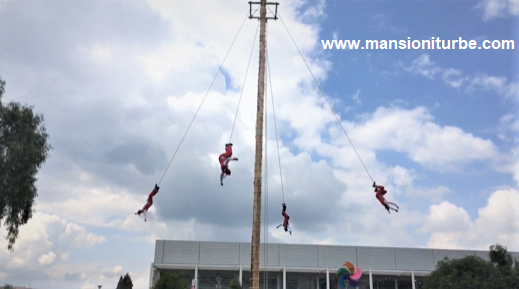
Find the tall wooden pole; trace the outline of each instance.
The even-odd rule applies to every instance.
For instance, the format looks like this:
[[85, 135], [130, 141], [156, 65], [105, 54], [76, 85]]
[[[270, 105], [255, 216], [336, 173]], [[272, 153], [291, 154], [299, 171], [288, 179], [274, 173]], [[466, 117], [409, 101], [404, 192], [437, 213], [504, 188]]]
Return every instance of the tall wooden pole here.
[[266, 0], [261, 0], [260, 15], [260, 39], [259, 43], [260, 47], [259, 54], [259, 68], [258, 87], [257, 108], [256, 131], [255, 163], [254, 172], [254, 188], [253, 211], [253, 223], [251, 249], [251, 257], [252, 285], [249, 289], [259, 289], [259, 275], [260, 245], [261, 223], [261, 210], [262, 188], [262, 170], [263, 144], [264, 110], [265, 65], [266, 37]]

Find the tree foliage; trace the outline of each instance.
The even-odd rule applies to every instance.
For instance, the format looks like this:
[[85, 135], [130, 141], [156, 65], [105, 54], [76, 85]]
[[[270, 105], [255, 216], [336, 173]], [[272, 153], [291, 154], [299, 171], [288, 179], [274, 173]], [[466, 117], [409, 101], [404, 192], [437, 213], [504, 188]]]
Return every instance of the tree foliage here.
[[513, 267], [514, 264], [512, 256], [507, 252], [507, 248], [501, 245], [497, 244], [496, 245], [492, 245], [488, 248], [490, 249], [489, 256], [490, 259], [492, 264], [496, 267], [502, 271], [511, 271]]
[[490, 264], [495, 268], [497, 268], [502, 275], [506, 283], [510, 289], [519, 289], [519, 259], [514, 260], [514, 258], [508, 252], [506, 247], [499, 244], [489, 246], [490, 252], [489, 251]]
[[519, 289], [519, 266], [516, 260], [514, 267], [513, 257], [507, 251], [506, 247], [497, 244], [490, 246], [489, 257], [490, 261], [486, 261], [479, 257], [471, 255], [461, 259], [453, 259], [445, 258], [438, 262], [436, 270], [428, 277], [424, 281], [424, 289], [465, 289], [478, 288], [499, 289], [503, 288], [512, 289]]
[[231, 281], [230, 285], [230, 289], [242, 289], [242, 287], [239, 281], [234, 279], [234, 280]]
[[162, 273], [160, 277], [155, 284], [153, 288], [154, 289], [190, 289], [190, 284], [184, 277], [184, 276], [178, 273]]
[[132, 289], [133, 287], [133, 283], [129, 273], [127, 273], [123, 276], [121, 275], [118, 283], [116, 289]]
[[5, 82], [0, 77], [0, 223], [6, 227], [7, 233], [5, 238], [8, 242], [7, 249], [12, 251], [19, 232], [19, 227], [24, 225], [32, 218], [33, 208], [37, 194], [37, 190], [35, 186], [37, 172], [46, 160], [49, 152], [52, 148], [48, 142], [49, 137], [44, 126], [44, 116], [33, 112], [33, 107], [13, 102], [4, 105], [1, 100], [5, 92]]

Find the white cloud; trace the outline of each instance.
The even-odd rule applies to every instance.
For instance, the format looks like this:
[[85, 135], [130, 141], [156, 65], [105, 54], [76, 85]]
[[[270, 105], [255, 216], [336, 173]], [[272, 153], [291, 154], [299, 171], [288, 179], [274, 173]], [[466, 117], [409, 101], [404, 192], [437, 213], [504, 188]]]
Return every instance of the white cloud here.
[[477, 88], [478, 87], [483, 89], [497, 92], [497, 94], [502, 96], [507, 99], [519, 100], [519, 83], [515, 82], [510, 84], [505, 77], [499, 77], [483, 75], [480, 75], [473, 78], [470, 83], [469, 89]]
[[[505, 115], [501, 117], [497, 134], [499, 138], [507, 142], [512, 142], [514, 146], [519, 143], [519, 115], [510, 113]], [[512, 173], [514, 179], [519, 187], [519, 151], [517, 148], [513, 148], [509, 156], [510, 160], [509, 164], [503, 168], [504, 170]]]
[[475, 7], [479, 9], [483, 12], [482, 18], [486, 21], [502, 17], [519, 15], [519, 1], [515, 0], [483, 0]]
[[445, 248], [470, 248], [477, 249], [488, 248], [488, 246], [497, 243], [506, 244], [509, 250], [514, 251], [519, 250], [519, 245], [514, 241], [519, 239], [519, 191], [511, 189], [495, 191], [489, 198], [486, 207], [479, 209], [478, 214], [478, 218], [472, 221], [465, 209], [454, 205], [448, 202], [443, 202], [438, 205], [431, 205], [429, 214], [426, 219], [422, 230], [432, 233], [428, 243], [428, 247]]
[[50, 253], [42, 255], [38, 258], [38, 262], [41, 264], [39, 265], [47, 265], [53, 263], [56, 258], [56, 254], [52, 252], [48, 252]]
[[[67, 246], [75, 248], [88, 248], [102, 243], [106, 241], [105, 237], [96, 235], [86, 231], [85, 227], [70, 222], [56, 215], [46, 214], [37, 212], [27, 224], [20, 228], [20, 240], [16, 243], [14, 255], [5, 254], [16, 258], [22, 256], [27, 256], [26, 260], [33, 257], [36, 258], [44, 254], [49, 254], [48, 257], [54, 260], [56, 256], [54, 252], [45, 251], [54, 244], [63, 246]], [[33, 243], [38, 243], [42, 245], [38, 250], [33, 252], [37, 248], [32, 248]], [[1, 244], [6, 245], [4, 240]], [[6, 231], [3, 227], [1, 231]]]
[[[317, 3], [313, 2], [311, 6], [306, 9], [305, 9], [303, 14], [302, 15], [304, 20], [307, 21], [313, 21], [320, 17], [325, 16], [324, 10], [326, 6], [326, 0], [318, 0]], [[295, 5], [296, 1], [292, 1]], [[290, 5], [288, 1], [287, 5]], [[303, 2], [298, 2], [301, 3]]]
[[[105, 242], [105, 237], [96, 235], [86, 231], [85, 227], [72, 223], [57, 216], [37, 212], [29, 222], [24, 226], [20, 228], [19, 237], [15, 245], [15, 251], [11, 253], [4, 250], [0, 250], [0, 268], [5, 274], [6, 279], [29, 281], [27, 275], [30, 274], [32, 279], [36, 281], [47, 278], [59, 279], [60, 282], [67, 281], [62, 279], [66, 276], [76, 278], [82, 277], [77, 274], [86, 274], [82, 279], [89, 278], [93, 275], [98, 276], [97, 270], [103, 268], [102, 264], [85, 264], [71, 263], [67, 262], [68, 256], [68, 250], [71, 248], [87, 248]], [[3, 238], [0, 242], [0, 246], [5, 248], [7, 244]], [[2, 236], [6, 230], [2, 228]], [[56, 257], [61, 255], [61, 259]]]
[[442, 79], [446, 85], [455, 88], [460, 88], [465, 87], [467, 91], [474, 91], [474, 89], [480, 89], [492, 91], [508, 100], [519, 100], [519, 82], [510, 82], [506, 77], [490, 76], [482, 73], [472, 77], [464, 76], [462, 71], [458, 69], [441, 67], [431, 60], [429, 54], [423, 54], [413, 60], [409, 66], [405, 66], [401, 63], [398, 64], [402, 69], [411, 73], [421, 75], [430, 79], [434, 79], [436, 75], [441, 75]]
[[459, 88], [460, 87], [467, 81], [467, 77], [459, 77], [463, 74], [461, 70], [449, 68], [449, 69], [444, 70], [443, 77], [442, 75], [443, 80], [446, 84], [455, 88]]
[[442, 69], [438, 67], [435, 63], [430, 60], [430, 56], [427, 54], [423, 54], [419, 56], [419, 57], [412, 61], [411, 66], [402, 68], [407, 71], [415, 74], [419, 74], [432, 80], [434, 76], [442, 71]]
[[448, 188], [444, 186], [439, 186], [435, 188], [421, 188], [407, 187], [406, 192], [405, 192], [407, 196], [419, 198], [426, 198], [430, 200], [432, 202], [437, 202], [441, 201], [446, 194], [452, 193], [452, 191]]
[[[54, 189], [58, 192], [65, 194], [65, 192], [74, 192], [74, 198], [68, 198], [63, 200], [59, 203], [53, 202], [42, 202], [39, 208], [46, 211], [57, 212], [69, 219], [80, 223], [102, 227], [107, 226], [106, 219], [107, 215], [132, 215], [144, 205], [147, 197], [146, 192], [143, 192], [140, 200], [134, 196], [129, 194], [125, 189], [112, 188], [108, 187], [83, 186], [64, 183], [59, 186], [61, 187]], [[78, 230], [78, 227], [71, 225], [67, 228], [67, 232], [72, 232]], [[149, 210], [153, 213], [154, 206]], [[82, 242], [89, 241], [86, 237]]]
[[84, 264], [72, 264], [74, 265], [63, 263], [52, 266], [46, 269], [45, 271], [48, 276], [53, 279], [63, 281], [80, 281], [87, 282], [91, 280], [96, 280], [103, 279], [113, 281], [119, 278], [120, 275], [123, 274], [122, 267], [120, 266], [108, 267], [101, 262], [94, 262], [96, 263]]
[[[25, 246], [27, 242], [34, 241], [41, 241], [50, 245], [54, 243], [60, 244], [77, 248], [87, 248], [105, 242], [105, 238], [88, 232], [86, 231], [85, 227], [67, 221], [56, 215], [45, 214], [36, 212], [31, 220], [24, 226], [20, 230], [20, 234], [22, 241], [17, 243], [21, 246], [15, 246], [15, 252], [19, 252], [24, 250], [18, 249]], [[53, 255], [55, 259], [55, 252], [48, 252], [49, 255]], [[50, 240], [49, 237], [57, 237], [57, 240]]]
[[274, 228], [269, 228], [269, 235], [277, 241], [275, 242], [284, 243], [288, 243], [311, 244], [334, 245], [338, 244], [333, 237], [326, 237], [321, 239], [312, 237], [308, 235], [304, 234], [298, 234], [298, 232], [293, 230], [293, 234], [288, 236], [288, 233], [284, 231], [281, 226], [278, 230]]
[[393, 106], [405, 106], [409, 105], [409, 102], [406, 101], [401, 99], [396, 99], [391, 102], [392, 107]]
[[514, 149], [512, 153], [512, 156], [515, 161], [511, 166], [512, 166], [510, 170], [513, 174], [513, 177], [517, 183], [518, 187], [519, 185], [519, 151], [518, 149]]
[[[423, 107], [407, 110], [396, 107], [390, 108], [379, 108], [371, 115], [364, 115], [362, 123], [345, 122], [345, 128], [356, 146], [377, 151], [391, 150], [406, 153], [412, 160], [425, 166], [441, 170], [457, 168], [461, 165], [476, 161], [488, 161], [499, 155], [497, 148], [490, 140], [486, 140], [464, 132], [456, 127], [446, 126], [442, 127], [434, 123], [432, 115]], [[343, 158], [347, 156], [355, 157], [342, 131], [334, 127], [330, 130], [333, 137], [331, 145], [346, 145], [344, 149], [338, 149], [326, 144], [320, 144], [310, 147], [330, 157], [336, 156], [335, 161], [343, 166], [355, 160]]]
[[468, 229], [473, 229], [472, 224], [470, 217], [466, 211], [462, 208], [454, 205], [446, 201], [445, 201], [437, 205], [432, 205], [430, 208], [430, 212], [429, 216], [425, 219], [424, 229], [431, 232], [453, 233]]
[[499, 126], [497, 130], [497, 134], [499, 138], [505, 141], [510, 142], [515, 141], [515, 142], [519, 141], [519, 138], [517, 134], [519, 131], [519, 117], [515, 114], [510, 113], [505, 115], [501, 118], [499, 122]]
[[[79, 288], [84, 289], [98, 288], [97, 286], [102, 284], [102, 288], [108, 287], [108, 288], [116, 286], [119, 279], [119, 275], [113, 278], [109, 278], [103, 275], [102, 276], [90, 278], [84, 278], [84, 282], [82, 284]], [[133, 288], [148, 288], [149, 284], [149, 268], [141, 271], [132, 271], [128, 272], [132, 280]], [[127, 274], [122, 272], [116, 274], [120, 274], [118, 275]]]
[[394, 181], [392, 181], [395, 185], [396, 186], [403, 187], [412, 185], [413, 181], [416, 177], [413, 172], [408, 171], [407, 169], [398, 165], [396, 165], [392, 170], [388, 172], [388, 177]]
[[501, 117], [500, 121], [501, 125], [505, 126], [507, 130], [508, 129], [514, 131], [519, 131], [519, 120], [516, 115], [510, 113], [502, 117]]
[[360, 95], [360, 89], [357, 89], [356, 93], [352, 96], [352, 98], [357, 104], [361, 104], [362, 100], [361, 102]]

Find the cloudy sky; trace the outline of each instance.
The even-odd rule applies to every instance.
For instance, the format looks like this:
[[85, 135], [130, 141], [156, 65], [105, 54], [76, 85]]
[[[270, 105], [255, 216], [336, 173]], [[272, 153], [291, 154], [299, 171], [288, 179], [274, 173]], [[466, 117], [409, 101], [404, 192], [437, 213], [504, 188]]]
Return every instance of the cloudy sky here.
[[[0, 75], [7, 83], [4, 101], [16, 101], [33, 105], [36, 112], [44, 114], [54, 150], [38, 176], [37, 214], [21, 231], [13, 254], [0, 249], [0, 282], [39, 288], [114, 288], [120, 275], [130, 271], [136, 288], [146, 288], [156, 239], [177, 239], [227, 241], [250, 241], [252, 218], [254, 143], [258, 66], [258, 21], [246, 19], [249, 9], [247, 1], [171, 1], [167, 0], [85, 1], [0, 0]], [[269, 188], [264, 193], [269, 242], [484, 249], [497, 241], [519, 252], [519, 205], [518, 116], [519, 83], [515, 50], [380, 50], [324, 49], [321, 40], [413, 39], [472, 39], [477, 41], [517, 39], [516, 24], [519, 4], [513, 0], [399, 2], [375, 1], [321, 1], [285, 0], [279, 7], [280, 21], [269, 21], [267, 37], [271, 80], [267, 86], [266, 167]], [[159, 181], [243, 22], [241, 31], [194, 122], [162, 182], [147, 222], [133, 214], [144, 205], [151, 188]], [[238, 162], [231, 164], [232, 174], [220, 187], [218, 157], [229, 140], [242, 88], [243, 92], [232, 140]], [[370, 177], [388, 188], [387, 199], [400, 205], [400, 212], [389, 215], [375, 198]], [[368, 175], [315, 83], [312, 73], [326, 93], [367, 169]], [[281, 221], [280, 211], [283, 200], [287, 203], [293, 232], [291, 236], [276, 228]], [[281, 187], [272, 103], [275, 107], [283, 183]], [[311, 70], [306, 66], [297, 49], [303, 54]], [[293, 44], [285, 25], [298, 47]]]

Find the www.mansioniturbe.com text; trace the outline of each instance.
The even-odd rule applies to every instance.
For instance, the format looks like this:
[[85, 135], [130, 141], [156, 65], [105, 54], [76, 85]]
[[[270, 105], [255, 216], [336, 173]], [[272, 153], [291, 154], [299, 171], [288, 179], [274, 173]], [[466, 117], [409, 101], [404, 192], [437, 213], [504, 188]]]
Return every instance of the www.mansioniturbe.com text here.
[[432, 39], [412, 40], [409, 36], [407, 40], [364, 40], [365, 45], [361, 46], [363, 40], [321, 40], [324, 49], [352, 49], [350, 50], [363, 49], [373, 50], [380, 49], [428, 49], [432, 50], [437, 49], [486, 49], [484, 50], [493, 49], [515, 49], [515, 45], [514, 40], [483, 40], [480, 45], [476, 40], [465, 40], [461, 38], [454, 40], [444, 40], [437, 37], [430, 37]]

